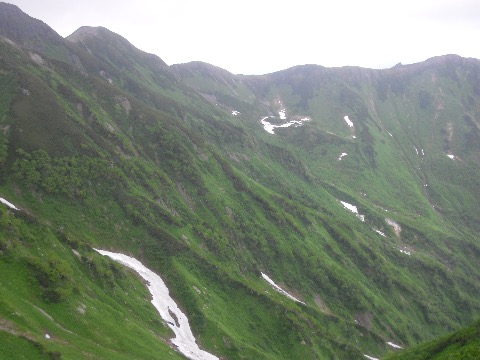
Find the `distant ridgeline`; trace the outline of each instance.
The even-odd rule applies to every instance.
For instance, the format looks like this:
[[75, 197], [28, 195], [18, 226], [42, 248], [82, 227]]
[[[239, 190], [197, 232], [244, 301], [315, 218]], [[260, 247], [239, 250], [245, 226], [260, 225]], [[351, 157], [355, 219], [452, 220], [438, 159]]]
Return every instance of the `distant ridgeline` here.
[[[480, 61], [452, 55], [433, 58], [421, 63], [379, 70], [354, 67], [328, 68], [315, 65], [299, 66], [263, 76], [235, 75], [212, 65], [198, 62], [169, 66], [158, 57], [138, 50], [124, 38], [104, 28], [83, 27], [64, 39], [42, 22], [32, 18], [13, 5], [0, 3], [0, 316], [0, 359], [171, 359], [216, 357], [226, 359], [346, 359], [479, 357], [476, 322], [480, 317], [480, 74]], [[94, 248], [138, 259], [145, 268], [161, 277], [170, 297], [156, 303], [163, 315], [151, 304], [152, 280], [96, 252]], [[414, 349], [415, 344], [442, 339]], [[472, 326], [450, 337], [444, 337], [467, 326]]]

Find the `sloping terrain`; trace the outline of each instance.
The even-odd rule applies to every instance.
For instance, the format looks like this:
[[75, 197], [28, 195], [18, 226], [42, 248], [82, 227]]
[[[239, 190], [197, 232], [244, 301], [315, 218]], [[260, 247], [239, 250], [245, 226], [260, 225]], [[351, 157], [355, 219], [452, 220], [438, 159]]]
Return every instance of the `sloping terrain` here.
[[304, 66], [262, 76], [237, 76], [208, 64], [196, 63], [167, 66], [159, 57], [141, 52], [122, 37], [103, 28], [81, 28], [64, 40], [49, 28], [10, 5], [0, 3], [0, 195], [19, 210], [0, 204], [0, 267], [2, 274], [0, 300], [0, 337], [5, 357], [128, 359], [181, 358], [170, 339], [174, 336], [150, 304], [148, 292], [135, 275], [94, 252], [93, 247], [134, 255], [163, 278], [175, 300], [186, 314], [200, 347], [223, 359], [348, 359], [383, 356], [391, 349], [387, 341], [406, 347], [458, 329], [480, 316], [479, 222], [480, 216], [480, 61], [452, 56], [433, 58], [423, 63], [384, 70]]
[[478, 321], [472, 325], [461, 330], [449, 336], [442, 337], [442, 338], [403, 352], [387, 358], [389, 359], [434, 359], [436, 360], [447, 359], [470, 360], [477, 359], [480, 352], [480, 322]]

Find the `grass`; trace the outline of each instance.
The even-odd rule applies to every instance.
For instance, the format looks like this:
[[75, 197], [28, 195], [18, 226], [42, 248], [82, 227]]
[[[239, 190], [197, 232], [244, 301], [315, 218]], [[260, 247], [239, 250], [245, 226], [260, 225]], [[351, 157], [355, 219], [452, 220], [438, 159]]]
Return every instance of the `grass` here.
[[[12, 94], [16, 84], [29, 89], [31, 96], [2, 96], [0, 109], [12, 123], [0, 187], [2, 195], [23, 209], [14, 213], [1, 204], [0, 263], [7, 291], [1, 294], [0, 318], [32, 337], [41, 346], [27, 351], [59, 353], [66, 358], [130, 358], [181, 357], [167, 345], [171, 333], [150, 304], [148, 292], [136, 276], [92, 251], [93, 246], [132, 254], [162, 276], [175, 298], [188, 315], [195, 334], [205, 349], [228, 359], [355, 358], [365, 353], [380, 356], [387, 352], [386, 340], [409, 345], [454, 330], [480, 314], [477, 260], [479, 252], [471, 226], [479, 216], [475, 205], [478, 169], [474, 162], [452, 163], [441, 150], [446, 117], [439, 117], [438, 128], [432, 127], [433, 101], [438, 91], [423, 78], [388, 81], [384, 98], [377, 95], [374, 82], [362, 83], [341, 73], [315, 71], [315, 79], [290, 69], [295, 79], [285, 84], [278, 73], [266, 78], [262, 88], [245, 81], [237, 98], [223, 85], [196, 73], [191, 81], [206, 91], [216, 92], [225, 110], [233, 104], [243, 104], [237, 109], [253, 117], [233, 119], [229, 112], [212, 106], [184, 84], [176, 83], [170, 71], [154, 62], [148, 62], [111, 34], [103, 33], [104, 40], [92, 39], [93, 56], [71, 45], [69, 49], [81, 59], [85, 73], [65, 63], [50, 61], [48, 69], [32, 66], [22, 50], [5, 51], [5, 71], [14, 75], [1, 85]], [[263, 131], [258, 120], [279, 96], [291, 112], [312, 116], [312, 121], [300, 128], [282, 129], [274, 136]], [[276, 293], [259, 275], [263, 271], [308, 304], [301, 306]], [[339, 203], [339, 199], [356, 205], [367, 220], [362, 222]], [[448, 116], [462, 110], [460, 95], [453, 90]], [[398, 238], [386, 221], [387, 216], [403, 226]], [[355, 124], [356, 140], [342, 118], [348, 114]], [[98, 75], [100, 68], [115, 80], [113, 86]], [[327, 315], [313, 300], [319, 295], [329, 310]], [[118, 99], [127, 99], [132, 107], [127, 113]], [[7, 334], [5, 344], [25, 341]], [[440, 79], [441, 85], [456, 90], [455, 83]], [[413, 146], [425, 149], [425, 158], [418, 157]], [[345, 150], [349, 155], [339, 162], [338, 155]], [[254, 102], [244, 101], [253, 93], [258, 97]], [[461, 149], [461, 138], [450, 146]], [[407, 246], [412, 256], [398, 252]], [[53, 337], [47, 342], [44, 335], [47, 329]], [[372, 227], [388, 234], [380, 237]]]
[[387, 357], [387, 359], [410, 360], [430, 359], [435, 360], [457, 359], [464, 360], [477, 359], [480, 354], [480, 322], [477, 321], [472, 325], [461, 330], [453, 334], [401, 352], [397, 354]]

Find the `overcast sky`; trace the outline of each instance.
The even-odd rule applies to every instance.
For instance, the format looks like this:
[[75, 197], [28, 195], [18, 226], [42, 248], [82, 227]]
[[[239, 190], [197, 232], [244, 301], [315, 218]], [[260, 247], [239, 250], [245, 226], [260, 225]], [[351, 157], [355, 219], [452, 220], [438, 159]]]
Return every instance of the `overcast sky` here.
[[453, 54], [480, 59], [480, 0], [327, 0], [292, 0], [288, 1], [256, 0], [231, 1], [221, 0], [81, 0], [77, 1], [59, 0], [6, 0], [18, 6], [29, 15], [45, 22], [65, 38], [81, 26], [103, 26], [123, 36], [140, 49], [157, 55], [170, 65], [197, 60], [207, 62], [237, 74], [262, 74], [284, 69], [295, 65], [312, 64], [334, 67], [350, 65], [374, 68], [389, 68], [400, 62], [406, 64], [422, 61], [437, 55]]

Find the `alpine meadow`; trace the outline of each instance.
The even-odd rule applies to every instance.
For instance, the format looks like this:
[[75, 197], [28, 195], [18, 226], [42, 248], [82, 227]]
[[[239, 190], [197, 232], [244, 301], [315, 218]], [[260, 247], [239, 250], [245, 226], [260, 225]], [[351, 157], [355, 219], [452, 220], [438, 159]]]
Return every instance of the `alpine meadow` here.
[[66, 38], [14, 6], [0, 2], [0, 359], [383, 359], [480, 359], [480, 60], [448, 55], [382, 70], [353, 67], [330, 68], [306, 64], [266, 75], [236, 75], [210, 64], [194, 62], [169, 66], [157, 56], [141, 51], [119, 35], [101, 27], [82, 27]]

